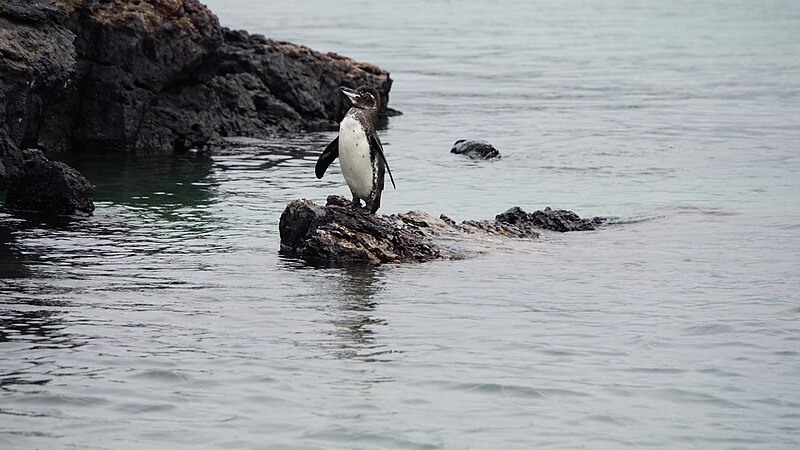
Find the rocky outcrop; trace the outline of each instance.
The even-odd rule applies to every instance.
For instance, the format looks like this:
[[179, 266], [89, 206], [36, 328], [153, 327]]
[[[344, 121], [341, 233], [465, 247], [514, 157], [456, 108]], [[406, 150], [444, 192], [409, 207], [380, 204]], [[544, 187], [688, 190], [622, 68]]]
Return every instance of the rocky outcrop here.
[[10, 182], [15, 180], [22, 176], [24, 168], [23, 167], [24, 163], [23, 154], [11, 140], [6, 129], [0, 127], [0, 190], [6, 190]]
[[176, 86], [158, 96], [157, 103], [144, 116], [136, 146], [141, 151], [156, 148], [178, 151], [188, 148], [202, 149], [217, 142], [219, 137], [234, 136], [265, 137], [278, 133], [302, 129], [310, 130], [333, 129], [347, 110], [343, 97], [338, 94], [338, 87], [367, 85], [375, 87], [387, 102], [391, 81], [388, 73], [372, 65], [361, 63], [332, 53], [324, 54], [299, 45], [275, 41], [245, 32], [224, 29], [222, 43], [201, 69], [192, 75], [193, 79]]
[[[49, 133], [48, 124], [63, 119], [66, 114], [58, 113], [64, 101], [72, 96], [74, 89], [73, 79], [75, 68], [75, 52], [73, 44], [75, 36], [63, 26], [68, 17], [64, 10], [51, 5], [9, 0], [0, 1], [0, 128], [5, 128], [12, 143], [21, 148], [36, 147], [41, 137], [45, 142]], [[50, 114], [56, 116], [51, 120]]]
[[0, 3], [0, 97], [12, 140], [20, 147], [37, 147], [49, 150], [84, 149], [167, 154], [192, 148], [202, 149], [226, 136], [264, 137], [286, 131], [333, 128], [347, 108], [336, 89], [340, 86], [370, 85], [378, 90], [387, 104], [392, 79], [380, 68], [331, 53], [319, 53], [309, 48], [221, 27], [213, 13], [196, 0], [108, 0], [51, 0], [42, 4], [23, 0], [5, 0]]
[[354, 210], [344, 196], [329, 196], [325, 207], [304, 199], [296, 200], [288, 204], [281, 216], [279, 224], [281, 254], [316, 263], [343, 264], [373, 264], [429, 261], [439, 259], [462, 259], [480, 252], [478, 243], [489, 238], [537, 239], [542, 228], [563, 231], [591, 230], [605, 221], [599, 217], [588, 221], [569, 211], [547, 209], [528, 214], [516, 206], [490, 220], [456, 222], [443, 215], [437, 218], [425, 213], [415, 211], [387, 216], [367, 214]]
[[[156, 125], [150, 118], [152, 110], [160, 105], [161, 96], [186, 84], [197, 82], [193, 78], [209, 57], [222, 42], [222, 31], [215, 16], [199, 2], [171, 0], [131, 1], [54, 0], [66, 13], [67, 19], [64, 25], [74, 36], [75, 68], [73, 79], [76, 88], [72, 120], [62, 122], [64, 144], [82, 150], [116, 151], [120, 150], [159, 153], [171, 153], [179, 141], [192, 140], [191, 124], [185, 127], [170, 119]], [[154, 134], [160, 136], [169, 135], [170, 139], [153, 139]]]
[[22, 148], [39, 146], [40, 142], [51, 143], [52, 130], [57, 128], [66, 115], [59, 112], [69, 110], [64, 105], [69, 103], [75, 89], [72, 80], [75, 69], [74, 35], [63, 26], [68, 17], [64, 10], [51, 4], [30, 4], [26, 2], [0, 1], [0, 190], [6, 190], [6, 206], [12, 209], [30, 210], [56, 214], [89, 214], [94, 209], [91, 185], [80, 173], [62, 163], [50, 161], [38, 150], [23, 151]]

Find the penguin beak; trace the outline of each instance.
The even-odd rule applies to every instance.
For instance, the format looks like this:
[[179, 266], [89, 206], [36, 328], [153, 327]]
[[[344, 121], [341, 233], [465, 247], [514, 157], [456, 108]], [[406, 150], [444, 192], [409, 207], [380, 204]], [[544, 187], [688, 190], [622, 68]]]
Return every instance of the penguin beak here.
[[354, 104], [356, 103], [356, 100], [359, 95], [355, 90], [348, 88], [344, 87], [340, 87], [340, 91], [348, 97], [350, 101]]

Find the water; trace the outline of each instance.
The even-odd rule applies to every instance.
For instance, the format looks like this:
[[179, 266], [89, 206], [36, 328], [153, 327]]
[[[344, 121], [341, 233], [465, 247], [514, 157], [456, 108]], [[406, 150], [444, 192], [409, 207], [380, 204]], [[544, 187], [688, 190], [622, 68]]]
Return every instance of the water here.
[[[392, 106], [405, 112], [380, 131], [399, 189], [384, 192], [382, 213], [422, 210], [459, 219], [488, 218], [510, 206], [571, 208], [583, 216], [608, 215], [642, 220], [589, 233], [545, 234], [539, 242], [518, 244], [469, 260], [355, 269], [320, 269], [278, 256], [277, 221], [286, 202], [303, 197], [322, 202], [329, 193], [348, 193], [335, 165], [321, 182], [313, 178], [313, 162], [333, 135], [320, 133], [293, 136], [278, 142], [242, 141], [238, 150], [208, 158], [179, 158], [151, 161], [69, 157], [97, 186], [97, 212], [90, 219], [47, 221], [39, 217], [0, 216], [0, 448], [623, 448], [797, 448], [800, 444], [800, 175], [800, 3], [788, 1], [566, 2], [297, 2], [276, 6], [253, 0], [209, 1], [224, 24], [373, 62], [393, 72]], [[447, 153], [458, 138], [489, 139], [504, 155], [499, 161], [476, 162]], [[347, 31], [358, 20], [363, 32]]]

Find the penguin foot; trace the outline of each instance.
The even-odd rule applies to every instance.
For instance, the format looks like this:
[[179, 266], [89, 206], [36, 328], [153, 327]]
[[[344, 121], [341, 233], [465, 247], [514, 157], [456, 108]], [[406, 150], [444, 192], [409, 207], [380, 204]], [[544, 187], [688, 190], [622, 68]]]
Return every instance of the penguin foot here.
[[371, 202], [367, 201], [364, 208], [367, 212], [371, 214], [375, 214], [380, 205], [378, 204], [380, 203]]
[[353, 210], [364, 215], [368, 215], [372, 213], [369, 207], [359, 206], [353, 205]]
[[373, 208], [374, 204], [366, 199], [365, 202], [365, 206], [361, 206], [361, 199], [353, 194], [353, 198], [351, 206], [354, 210], [363, 214], [369, 214], [374, 213], [375, 208]]

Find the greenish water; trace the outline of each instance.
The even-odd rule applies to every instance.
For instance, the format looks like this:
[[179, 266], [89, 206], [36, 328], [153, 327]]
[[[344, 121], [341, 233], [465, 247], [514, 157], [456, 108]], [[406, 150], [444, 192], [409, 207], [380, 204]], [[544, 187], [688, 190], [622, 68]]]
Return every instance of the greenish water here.
[[[511, 206], [569, 208], [584, 216], [603, 215], [648, 219], [588, 233], [553, 234], [469, 260], [355, 269], [318, 269], [278, 256], [277, 220], [288, 201], [304, 197], [320, 202], [330, 193], [348, 193], [336, 165], [322, 181], [314, 178], [313, 165], [331, 133], [300, 134], [271, 142], [240, 140], [235, 151], [211, 156], [150, 159], [65, 156], [97, 185], [97, 211], [91, 218], [56, 220], [0, 214], [0, 448], [742, 448], [796, 448], [800, 443], [800, 298], [800, 156], [800, 9], [796, 2], [540, 2], [299, 2], [278, 6], [252, 0], [207, 2], [224, 24], [373, 62], [393, 72], [392, 106], [404, 112], [379, 130], [399, 189], [385, 191], [381, 213], [421, 210], [458, 219], [489, 218]], [[498, 161], [478, 162], [447, 153], [460, 138], [488, 139], [504, 154]]]

